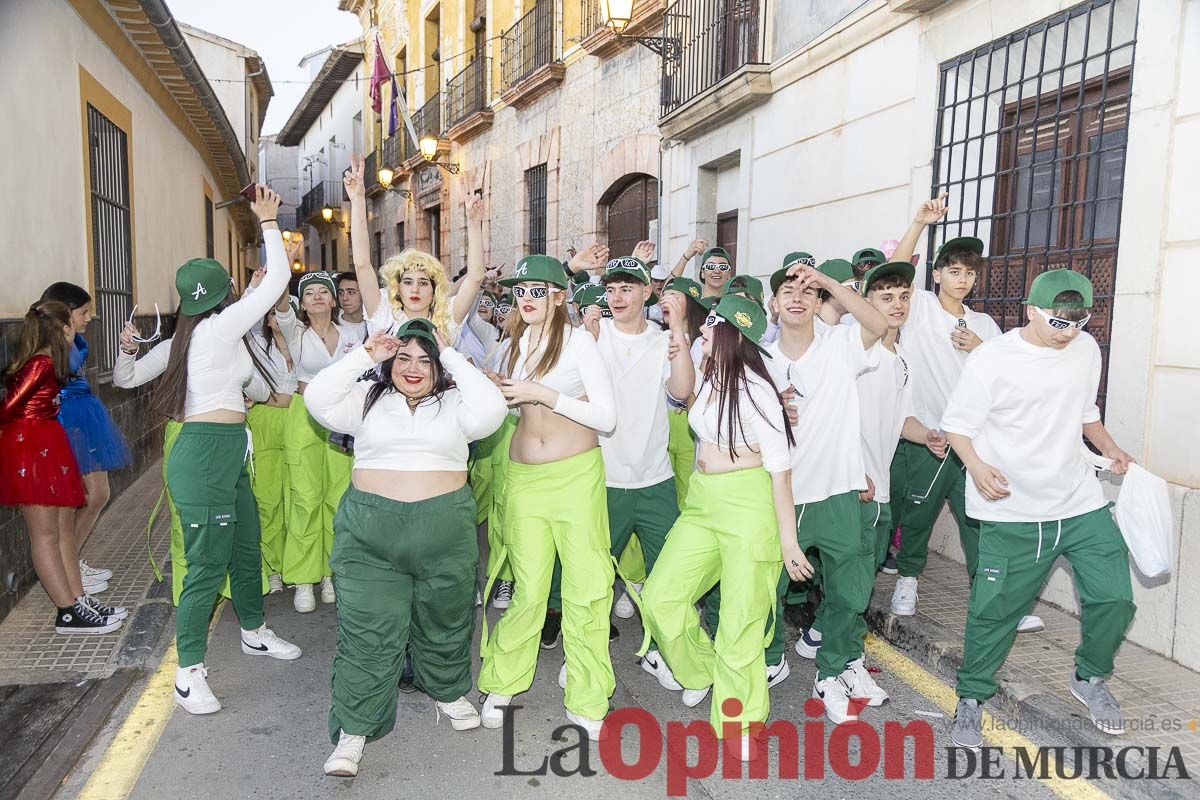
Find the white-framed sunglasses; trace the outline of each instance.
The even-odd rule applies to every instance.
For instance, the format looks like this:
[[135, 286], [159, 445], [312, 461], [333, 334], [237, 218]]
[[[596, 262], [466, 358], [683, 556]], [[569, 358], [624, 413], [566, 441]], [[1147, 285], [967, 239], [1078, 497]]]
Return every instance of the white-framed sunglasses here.
[[1051, 327], [1057, 330], [1066, 330], [1072, 328], [1082, 330], [1088, 323], [1092, 317], [1090, 313], [1082, 319], [1078, 321], [1072, 321], [1056, 317], [1048, 313], [1044, 309], [1034, 306], [1035, 309]]
[[812, 257], [802, 257], [793, 260], [787, 263], [784, 268], [787, 269], [797, 265], [802, 265], [810, 267], [816, 267], [816, 260]]
[[602, 318], [606, 318], [610, 319], [613, 318], [613, 312], [608, 308], [601, 308], [600, 313]]
[[724, 272], [730, 271], [732, 267], [729, 263], [713, 262], [708, 262], [703, 265], [702, 269], [713, 270]]
[[485, 298], [479, 302], [479, 309], [492, 309], [496, 306], [493, 301]]
[[725, 322], [724, 318], [714, 313], [710, 313], [705, 321], [705, 326], [711, 328], [721, 323]]
[[553, 293], [563, 291], [560, 287], [525, 287], [517, 286], [512, 289], [513, 296], [518, 299], [523, 299], [527, 294], [534, 299], [542, 299]]
[[513, 306], [505, 304], [500, 304], [497, 308], [498, 313], [506, 315], [511, 312]]
[[[134, 342], [143, 343], [150, 343], [156, 341], [161, 338], [161, 316], [158, 304], [154, 304], [156, 316], [156, 323], [154, 332], [150, 337], [144, 338], [137, 336], [132, 337]], [[138, 306], [134, 305], [131, 311], [127, 322], [132, 325]]]

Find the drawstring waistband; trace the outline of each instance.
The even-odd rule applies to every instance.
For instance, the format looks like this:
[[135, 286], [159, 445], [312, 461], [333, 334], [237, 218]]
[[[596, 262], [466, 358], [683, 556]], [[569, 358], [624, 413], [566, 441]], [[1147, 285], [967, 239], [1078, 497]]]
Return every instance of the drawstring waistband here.
[[[1042, 549], [1043, 537], [1043, 522], [1038, 522], [1038, 544], [1035, 559], [1035, 563], [1039, 562]], [[1052, 551], [1056, 551], [1061, 538], [1062, 521], [1058, 519], [1057, 524], [1056, 538], [1052, 547]]]

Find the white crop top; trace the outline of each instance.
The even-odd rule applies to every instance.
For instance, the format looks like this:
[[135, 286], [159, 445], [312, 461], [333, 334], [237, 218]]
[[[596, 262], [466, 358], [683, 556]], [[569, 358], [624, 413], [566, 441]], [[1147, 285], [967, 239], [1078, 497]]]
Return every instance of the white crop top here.
[[456, 384], [437, 400], [427, 399], [412, 412], [404, 395], [396, 390], [381, 396], [364, 419], [363, 413], [364, 401], [374, 382], [356, 380], [375, 363], [364, 348], [360, 347], [324, 370], [309, 383], [304, 397], [307, 410], [319, 423], [336, 432], [355, 436], [354, 468], [408, 471], [466, 471], [470, 441], [485, 438], [499, 428], [507, 413], [506, 401], [497, 387], [461, 354], [451, 348], [442, 349], [439, 359]]
[[333, 323], [338, 336], [338, 343], [331, 355], [320, 336], [311, 328], [302, 324], [297, 315], [290, 307], [285, 312], [276, 311], [276, 319], [286, 340], [293, 359], [297, 382], [310, 383], [320, 371], [339, 360], [360, 344], [356, 330]]
[[[746, 382], [737, 397], [740, 425], [735, 427], [735, 449], [740, 456], [750, 451], [761, 453], [763, 466], [769, 473], [782, 473], [791, 469], [791, 460], [784, 426], [785, 420], [778, 393], [759, 377], [748, 373]], [[689, 425], [700, 440], [715, 444], [724, 452], [728, 452], [727, 418], [718, 420], [719, 400], [711, 383], [697, 378], [698, 389], [696, 399], [688, 413]]]
[[[252, 345], [255, 349], [255, 354], [270, 374], [277, 393], [288, 395], [295, 393], [297, 389], [297, 379], [294, 365], [290, 367], [284, 353], [273, 339], [269, 341], [262, 334], [260, 330], [255, 330], [251, 336]], [[291, 352], [290, 345], [288, 351], [289, 356]]]
[[610, 373], [601, 355], [596, 342], [585, 329], [564, 326], [562, 349], [558, 361], [552, 370], [540, 378], [534, 378], [529, 374], [537, 363], [543, 348], [539, 346], [530, 354], [529, 349], [530, 330], [526, 330], [518, 341], [519, 353], [511, 378], [535, 381], [560, 393], [553, 412], [603, 434], [611, 433], [616, 426], [616, 411], [613, 385]]
[[[164, 372], [168, 364], [173, 339], [168, 339], [159, 343], [144, 356], [140, 358], [120, 351], [113, 369], [113, 382], [117, 387], [128, 389], [138, 387], [155, 379]], [[252, 368], [248, 377], [242, 388], [242, 394], [256, 402], [265, 402], [270, 399], [271, 389], [260, 373]]]
[[[202, 320], [193, 331], [188, 352], [188, 376], [184, 415], [190, 417], [217, 410], [227, 410], [245, 414], [243, 387], [251, 383], [255, 372], [250, 355], [241, 340], [263, 318], [286, 288], [290, 274], [280, 232], [276, 230], [263, 230], [266, 259], [266, 274], [257, 292], [246, 294], [219, 313]], [[142, 360], [119, 351], [114, 371], [114, 383], [119, 386], [135, 386], [154, 378], [165, 370], [169, 354], [168, 342], [162, 342]], [[118, 375], [130, 382], [118, 380]]]

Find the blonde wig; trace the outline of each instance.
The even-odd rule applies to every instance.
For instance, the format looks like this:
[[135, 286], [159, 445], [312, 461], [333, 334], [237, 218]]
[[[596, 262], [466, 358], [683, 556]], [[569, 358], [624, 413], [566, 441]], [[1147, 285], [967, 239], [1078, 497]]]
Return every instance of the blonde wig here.
[[380, 271], [393, 314], [399, 313], [408, 316], [401, 301], [400, 282], [405, 272], [418, 272], [428, 276], [433, 287], [433, 297], [427, 316], [439, 329], [451, 341], [451, 312], [449, 300], [449, 281], [440, 262], [430, 254], [422, 251], [408, 249], [386, 260]]

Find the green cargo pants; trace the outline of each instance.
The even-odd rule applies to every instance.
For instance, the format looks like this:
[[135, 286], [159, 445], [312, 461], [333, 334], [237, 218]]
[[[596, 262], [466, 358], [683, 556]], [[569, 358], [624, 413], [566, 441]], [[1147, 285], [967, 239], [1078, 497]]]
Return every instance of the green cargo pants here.
[[[924, 446], [901, 440], [898, 451], [903, 450], [907, 473], [902, 494], [904, 501], [900, 518], [902, 526], [901, 545], [896, 557], [899, 575], [903, 577], [919, 577], [927, 561], [929, 539], [944, 502], [948, 501], [958, 527], [960, 541], [965, 557], [968, 575], [974, 575], [978, 552], [979, 522], [968, 517], [965, 510], [965, 472], [961, 461], [951, 451], [944, 462], [938, 459]], [[893, 503], [900, 494], [899, 487], [893, 485], [892, 492]]]

